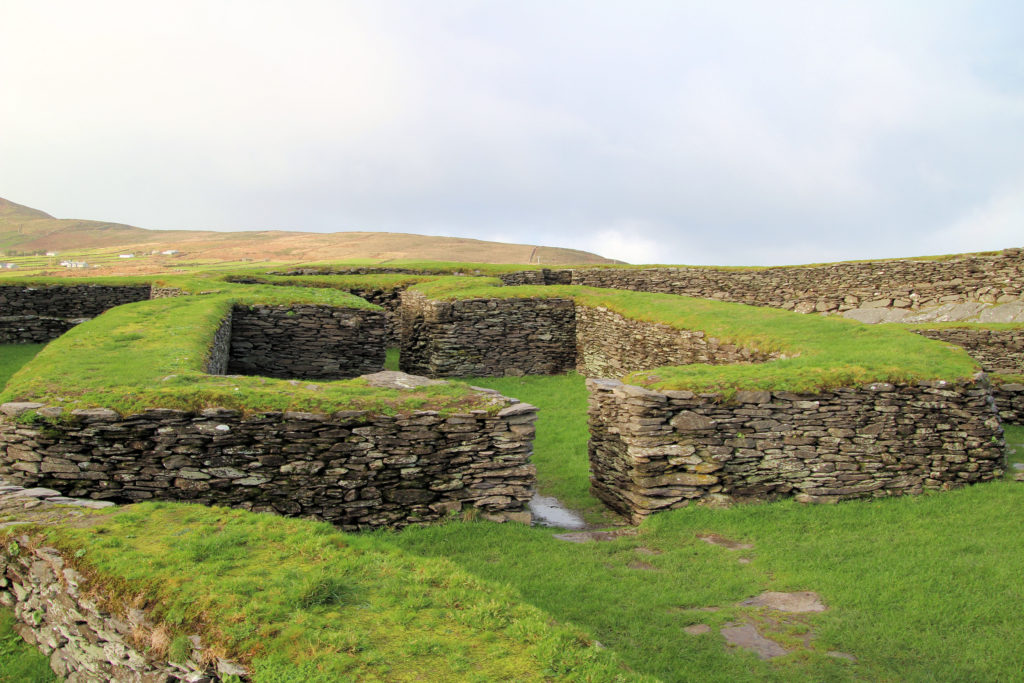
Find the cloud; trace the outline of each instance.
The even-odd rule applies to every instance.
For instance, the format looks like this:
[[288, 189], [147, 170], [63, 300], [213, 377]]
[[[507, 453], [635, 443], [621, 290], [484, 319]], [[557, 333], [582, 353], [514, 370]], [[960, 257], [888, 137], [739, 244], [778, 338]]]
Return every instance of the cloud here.
[[938, 249], [939, 253], [992, 250], [1010, 247], [1024, 247], [1024, 177], [1019, 182], [996, 193], [980, 206], [972, 208], [966, 215], [936, 233], [934, 240], [929, 242], [928, 247]]
[[659, 262], [662, 253], [656, 240], [647, 238], [642, 235], [646, 232], [655, 232], [634, 221], [624, 221], [615, 226], [598, 230], [594, 235], [586, 239], [582, 248], [587, 251], [598, 253], [607, 257], [635, 264], [650, 264]]
[[[0, 195], [59, 215], [122, 221], [155, 228], [382, 230], [480, 237], [510, 233], [520, 242], [589, 247], [625, 260], [739, 264], [912, 255], [934, 242], [973, 244], [944, 235], [1006, 194], [1009, 205], [1024, 171], [1024, 69], [1018, 50], [1024, 39], [1024, 5], [1010, 2], [860, 3], [644, 2], [639, 9], [583, 1], [495, 3], [447, 0], [426, 4], [391, 1], [260, 3], [182, 1], [171, 6], [112, 0], [91, 3], [10, 1], [0, 25]], [[1004, 228], [990, 239], [1010, 239]]]

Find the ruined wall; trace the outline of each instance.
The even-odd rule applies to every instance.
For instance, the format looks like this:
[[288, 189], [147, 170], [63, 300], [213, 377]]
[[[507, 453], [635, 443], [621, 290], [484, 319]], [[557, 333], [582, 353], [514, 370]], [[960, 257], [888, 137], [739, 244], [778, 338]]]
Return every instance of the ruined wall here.
[[74, 284], [64, 285], [33, 286], [0, 284], [0, 344], [45, 343], [59, 336], [72, 327], [115, 306], [150, 298], [150, 286], [110, 286]]
[[610, 507], [637, 522], [653, 512], [685, 506], [689, 501], [723, 496], [759, 498], [792, 495], [807, 503], [916, 493], [990, 480], [1002, 475], [1005, 462], [1002, 432], [986, 379], [983, 375], [957, 384], [939, 381], [907, 385], [875, 384], [808, 395], [762, 391], [739, 391], [732, 402], [723, 402], [720, 395], [675, 391], [657, 392], [611, 380], [588, 380], [592, 492]]
[[662, 267], [639, 269], [583, 268], [567, 271], [529, 271], [500, 275], [505, 284], [544, 284], [563, 283], [569, 271], [572, 285], [668, 293], [782, 308], [799, 312], [839, 312], [860, 308], [892, 308], [912, 310], [959, 302], [1007, 303], [1024, 299], [1024, 250], [1018, 248], [991, 255], [965, 256], [943, 261], [909, 260], [840, 263], [806, 267], [777, 267], [762, 269], [725, 269], [686, 267]]
[[557, 374], [574, 368], [576, 356], [574, 302], [566, 299], [471, 299], [451, 301], [432, 301], [417, 292], [402, 292], [401, 325], [401, 366], [404, 371], [415, 374], [438, 377], [489, 376], [535, 374]]
[[696, 363], [725, 364], [760, 362], [776, 358], [779, 354], [767, 354], [724, 343], [700, 331], [675, 329], [666, 325], [628, 319], [603, 307], [595, 308], [577, 305], [575, 313], [577, 357], [577, 371], [589, 377], [619, 378], [632, 372], [666, 366]]
[[386, 353], [384, 316], [382, 311], [297, 304], [288, 306], [235, 306], [232, 313], [230, 354], [227, 373], [303, 379], [336, 379], [353, 377], [382, 370]]
[[530, 461], [536, 408], [488, 393], [488, 399], [506, 405], [494, 416], [480, 409], [447, 416], [428, 410], [395, 416], [345, 410], [331, 415], [292, 412], [243, 415], [231, 410], [209, 409], [199, 413], [156, 409], [125, 418], [108, 409], [74, 410], [70, 420], [36, 426], [19, 423], [15, 418], [26, 410], [42, 408], [42, 414], [60, 415], [60, 408], [21, 403], [0, 405], [0, 477], [21, 486], [47, 486], [70, 496], [129, 503], [149, 499], [186, 501], [318, 518], [351, 530], [437, 521], [460, 509], [479, 509], [488, 518], [528, 520], [525, 509], [536, 476]]

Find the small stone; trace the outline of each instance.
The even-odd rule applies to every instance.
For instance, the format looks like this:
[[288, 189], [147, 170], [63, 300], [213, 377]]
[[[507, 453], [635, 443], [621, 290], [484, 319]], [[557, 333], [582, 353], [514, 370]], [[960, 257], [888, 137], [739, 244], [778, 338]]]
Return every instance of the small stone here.
[[705, 416], [699, 414], [692, 411], [684, 410], [671, 420], [669, 424], [676, 429], [682, 431], [694, 431], [714, 428], [716, 424], [714, 420]]
[[521, 402], [507, 407], [501, 410], [497, 413], [497, 417], [506, 417], [534, 413], [538, 410], [536, 407], [530, 404]]
[[685, 627], [683, 631], [690, 635], [701, 635], [709, 633], [711, 629], [708, 625], [704, 624], [696, 624]]
[[757, 654], [761, 660], [765, 660], [784, 655], [788, 652], [774, 641], [766, 638], [752, 625], [746, 624], [728, 624], [719, 631], [729, 644], [749, 650]]
[[827, 609], [817, 593], [810, 591], [788, 592], [779, 592], [769, 591], [738, 603], [742, 606], [765, 607], [783, 612], [796, 613], [823, 612]]

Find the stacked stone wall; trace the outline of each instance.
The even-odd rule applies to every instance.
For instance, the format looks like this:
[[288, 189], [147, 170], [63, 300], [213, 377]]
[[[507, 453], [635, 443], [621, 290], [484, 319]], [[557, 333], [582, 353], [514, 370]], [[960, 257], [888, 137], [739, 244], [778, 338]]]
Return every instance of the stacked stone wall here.
[[[918, 334], [962, 347], [982, 365], [984, 371], [998, 375], [1024, 375], [1024, 329], [938, 328], [927, 330], [913, 330]], [[1012, 381], [1008, 382], [997, 377], [993, 392], [998, 412], [1002, 421], [1008, 424], [1024, 424], [1024, 384]]]
[[923, 336], [953, 344], [963, 348], [980, 363], [986, 372], [1005, 374], [1024, 374], [1024, 327], [1017, 329], [945, 328], [918, 330], [913, 331]]
[[565, 269], [556, 270], [546, 269], [538, 269], [540, 270], [522, 271], [502, 274], [498, 276], [505, 286], [534, 285], [568, 285], [573, 284], [573, 271]]
[[72, 284], [39, 286], [0, 285], [0, 344], [45, 343], [63, 334], [70, 328], [115, 306], [150, 298], [150, 286], [110, 286]]
[[386, 353], [384, 315], [382, 311], [298, 304], [286, 306], [235, 306], [232, 311], [230, 354], [227, 373], [303, 379], [336, 379], [353, 377], [382, 370]]
[[776, 359], [780, 354], [763, 353], [737, 346], [723, 343], [701, 331], [676, 329], [665, 325], [629, 319], [602, 307], [595, 308], [577, 305], [575, 313], [577, 357], [577, 371], [589, 377], [620, 378], [628, 373], [660, 367], [697, 363], [718, 364], [741, 364]]
[[23, 315], [0, 317], [0, 344], [34, 344], [45, 343], [60, 336], [85, 319], [74, 319], [45, 316]]
[[900, 260], [838, 263], [815, 266], [754, 269], [724, 269], [688, 267], [662, 267], [638, 269], [597, 268], [511, 273], [499, 276], [507, 285], [565, 283], [567, 272], [571, 284], [605, 288], [667, 293], [782, 308], [799, 312], [841, 312], [859, 308], [890, 308], [912, 310], [961, 302], [1006, 303], [1024, 300], [1024, 249], [1008, 249], [993, 255], [969, 255], [948, 260]]
[[401, 323], [401, 368], [407, 373], [437, 377], [496, 376], [534, 374], [556, 374], [573, 369], [576, 365], [575, 308], [573, 301], [565, 299], [471, 299], [451, 301], [432, 301], [415, 291], [402, 292]]
[[1024, 425], [1024, 384], [1017, 382], [998, 382], [993, 389], [993, 393], [1000, 418], [1005, 424]]
[[229, 366], [231, 349], [232, 315], [230, 311], [227, 316], [223, 319], [215, 334], [204, 369], [207, 374], [220, 375], [227, 374]]
[[880, 384], [802, 395], [784, 392], [740, 391], [730, 403], [717, 394], [696, 394], [686, 391], [657, 392], [611, 380], [588, 380], [592, 492], [610, 507], [637, 522], [655, 511], [681, 507], [699, 499], [794, 496], [805, 502], [824, 502], [915, 493], [990, 480], [1002, 475], [1005, 461], [1001, 428], [986, 378], [981, 374], [972, 380], [953, 383], [938, 381], [904, 385]]
[[25, 424], [16, 419], [24, 410], [41, 409], [40, 414], [59, 415], [61, 409], [33, 404], [4, 404], [0, 410], [0, 476], [17, 485], [50, 487], [66, 495], [127, 503], [151, 499], [221, 505], [321, 519], [351, 530], [432, 522], [461, 510], [478, 510], [485, 518], [529, 520], [525, 507], [535, 481], [535, 469], [530, 463], [536, 408], [491, 394], [488, 399], [506, 406], [494, 415], [480, 409], [447, 416], [425, 410], [397, 416], [350, 411], [330, 415], [290, 412], [249, 415], [213, 408], [198, 413], [156, 409], [125, 418], [108, 409], [75, 410], [68, 420], [42, 425]]

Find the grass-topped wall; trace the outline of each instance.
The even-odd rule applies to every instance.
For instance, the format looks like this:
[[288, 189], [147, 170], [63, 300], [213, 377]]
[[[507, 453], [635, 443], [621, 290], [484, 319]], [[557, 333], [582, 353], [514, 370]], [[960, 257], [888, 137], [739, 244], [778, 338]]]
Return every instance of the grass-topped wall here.
[[[433, 301], [562, 299], [590, 309], [606, 310], [633, 321], [679, 330], [698, 331], [717, 342], [748, 350], [755, 357], [776, 356], [770, 363], [715, 365], [705, 363], [648, 368], [628, 375], [623, 381], [655, 389], [721, 392], [727, 396], [741, 389], [808, 391], [871, 383], [968, 378], [980, 370], [978, 363], [961, 350], [927, 340], [899, 328], [871, 326], [844, 319], [803, 316], [784, 311], [674, 295], [568, 286], [503, 286], [495, 279], [444, 278], [411, 287], [410, 291]], [[503, 346], [492, 346], [494, 355], [502, 355]]]
[[[522, 519], [535, 476], [530, 461], [533, 407], [463, 385], [371, 377], [319, 382], [209, 373], [224, 365], [225, 330], [233, 314], [272, 317], [274, 326], [292, 324], [297, 330], [308, 324], [314, 341], [329, 336], [330, 329], [355, 319], [362, 344], [375, 344], [383, 361], [383, 325], [376, 307], [343, 291], [225, 284], [222, 293], [154, 299], [114, 308], [53, 341], [10, 380], [0, 398], [0, 450], [3, 476], [20, 484], [49, 486], [68, 494], [120, 501], [175, 499], [318, 517], [351, 529], [425, 522], [471, 507], [494, 519]], [[367, 314], [379, 316], [376, 330], [366, 330]], [[292, 331], [291, 341], [301, 341], [302, 332]]]
[[[482, 310], [491, 329], [518, 329], [517, 320], [545, 302], [574, 304], [573, 327], [577, 368], [586, 374], [623, 379], [590, 381], [590, 452], [593, 492], [610, 506], [637, 521], [654, 511], [683, 506], [696, 499], [796, 496], [808, 502], [912, 493], [996, 478], [1003, 469], [1002, 433], [990, 387], [977, 362], [959, 348], [921, 337], [906, 330], [680, 296], [563, 286], [497, 286], [492, 282], [448, 278], [417, 285], [405, 293], [413, 345], [432, 348], [434, 368], [458, 367], [457, 359], [483, 357], [494, 366], [494, 374], [512, 374], [531, 345], [531, 337], [490, 344], [473, 334]], [[557, 329], [532, 330], [532, 337], [554, 337]], [[424, 336], [446, 340], [433, 346]]]

